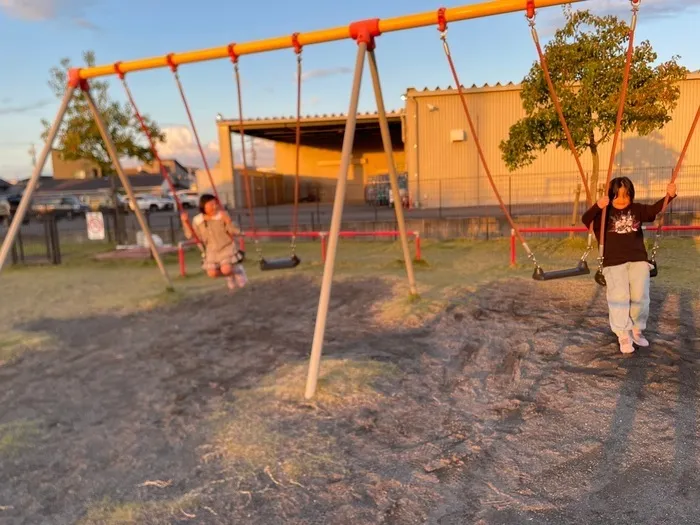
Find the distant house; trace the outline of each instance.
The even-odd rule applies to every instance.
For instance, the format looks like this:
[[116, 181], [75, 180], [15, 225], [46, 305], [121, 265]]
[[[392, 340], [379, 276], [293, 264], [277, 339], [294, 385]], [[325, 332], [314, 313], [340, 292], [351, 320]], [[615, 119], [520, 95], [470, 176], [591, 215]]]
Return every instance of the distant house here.
[[[189, 189], [195, 174], [196, 168], [187, 168], [175, 159], [162, 159], [162, 163], [164, 168], [175, 184], [185, 189]], [[142, 164], [135, 168], [128, 168], [124, 170], [129, 176], [142, 172], [153, 174], [161, 174], [159, 163], [155, 162], [152, 163]]]
[[102, 178], [102, 170], [98, 165], [87, 159], [69, 160], [64, 159], [61, 150], [52, 149], [51, 155], [53, 170], [53, 177], [58, 180], [80, 180], [97, 179]]
[[0, 193], [4, 193], [8, 191], [12, 186], [10, 183], [2, 179], [0, 179]]
[[[58, 180], [87, 180], [100, 179], [104, 177], [102, 170], [97, 164], [87, 159], [71, 160], [64, 159], [61, 151], [54, 149], [52, 153], [52, 161], [54, 178]], [[193, 180], [195, 169], [186, 167], [174, 159], [162, 159], [163, 166], [168, 174], [179, 189], [189, 189]], [[124, 168], [125, 173], [130, 177], [146, 174], [151, 175], [161, 175], [159, 163], [147, 163], [136, 167]]]
[[[118, 178], [107, 177], [83, 180], [75, 179], [61, 179], [42, 177], [35, 192], [35, 196], [58, 196], [75, 195], [84, 203], [96, 209], [101, 206], [112, 205], [112, 195], [114, 190], [120, 193], [124, 193], [121, 182]], [[135, 192], [159, 195], [167, 193], [168, 189], [160, 176], [142, 172], [128, 177]]]

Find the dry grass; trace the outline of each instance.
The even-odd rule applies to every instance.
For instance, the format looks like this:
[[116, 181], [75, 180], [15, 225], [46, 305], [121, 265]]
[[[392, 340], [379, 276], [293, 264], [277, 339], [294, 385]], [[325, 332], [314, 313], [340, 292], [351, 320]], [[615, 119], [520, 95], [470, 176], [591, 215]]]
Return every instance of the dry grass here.
[[19, 331], [8, 331], [0, 336], [0, 367], [26, 351], [37, 350], [43, 348], [52, 341], [51, 337], [45, 334], [24, 333]]
[[197, 503], [197, 497], [193, 495], [186, 495], [176, 499], [142, 502], [117, 503], [106, 499], [89, 507], [84, 518], [76, 525], [138, 525], [146, 523], [150, 525], [168, 525], [177, 520], [194, 520], [196, 516], [192, 509]]
[[[243, 477], [265, 472], [275, 483], [298, 483], [305, 478], [328, 472], [342, 471], [342, 465], [337, 464], [334, 439], [314, 425], [305, 424], [299, 413], [309, 411], [303, 399], [306, 364], [284, 366], [266, 378], [256, 388], [235, 392], [236, 402], [217, 417], [219, 429], [213, 449], [207, 456], [214, 455], [235, 468], [236, 472]], [[323, 362], [316, 395], [313, 401], [315, 406], [338, 414], [342, 410], [376, 402], [382, 395], [375, 386], [377, 382], [395, 376], [398, 372], [395, 366], [370, 360], [358, 361], [328, 359]]]
[[[0, 363], [9, 361], [23, 352], [39, 349], [47, 343], [46, 334], [27, 337], [18, 325], [45, 317], [73, 319], [104, 313], [129, 313], [153, 309], [205, 293], [223, 293], [223, 282], [206, 278], [199, 269], [199, 257], [195, 252], [188, 255], [189, 278], [179, 278], [176, 258], [166, 257], [167, 267], [175, 285], [176, 292], [165, 292], [164, 283], [153, 262], [116, 261], [94, 262], [84, 247], [80, 257], [71, 257], [69, 263], [59, 267], [39, 267], [5, 270], [0, 277], [3, 289], [0, 302]], [[487, 283], [514, 277], [530, 279], [531, 267], [518, 246], [518, 267], [509, 269], [509, 243], [507, 239], [486, 241], [423, 241], [423, 263], [414, 265], [421, 300], [410, 301], [399, 242], [343, 240], [339, 246], [336, 273], [337, 279], [373, 276], [381, 276], [395, 282], [395, 292], [378, 313], [380, 322], [389, 324], [421, 322], [433, 315], [448, 298]], [[654, 281], [671, 289], [680, 287], [679, 283], [700, 281], [700, 268], [695, 262], [700, 251], [700, 239], [664, 237], [659, 257], [660, 275]], [[555, 269], [572, 266], [581, 255], [585, 246], [584, 236], [571, 239], [527, 238], [544, 269]], [[319, 242], [304, 242], [297, 247], [303, 263], [298, 269], [284, 274], [291, 278], [295, 276], [318, 277], [322, 272]], [[250, 261], [247, 269], [253, 283], [281, 276], [279, 272], [259, 272]], [[289, 248], [285, 243], [265, 243], [265, 255], [271, 257], [286, 254]], [[595, 252], [588, 260], [595, 271]]]
[[11, 423], [0, 424], [0, 456], [15, 454], [22, 449], [30, 445], [40, 434], [39, 430], [36, 423], [32, 421], [22, 420], [10, 422]]

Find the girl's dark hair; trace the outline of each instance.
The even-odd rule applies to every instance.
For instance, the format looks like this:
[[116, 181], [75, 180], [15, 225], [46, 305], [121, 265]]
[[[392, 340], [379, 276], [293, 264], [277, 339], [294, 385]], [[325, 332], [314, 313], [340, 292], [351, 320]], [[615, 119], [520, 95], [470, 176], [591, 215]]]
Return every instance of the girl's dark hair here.
[[204, 209], [206, 204], [211, 201], [216, 200], [215, 196], [214, 196], [210, 194], [204, 194], [200, 196], [199, 205], [199, 209], [200, 213], [204, 213]]
[[620, 188], [624, 187], [628, 196], [630, 200], [630, 203], [634, 202], [635, 192], [634, 186], [631, 180], [627, 177], [618, 177], [611, 180], [608, 193], [608, 196], [611, 202], [612, 202], [619, 192]]

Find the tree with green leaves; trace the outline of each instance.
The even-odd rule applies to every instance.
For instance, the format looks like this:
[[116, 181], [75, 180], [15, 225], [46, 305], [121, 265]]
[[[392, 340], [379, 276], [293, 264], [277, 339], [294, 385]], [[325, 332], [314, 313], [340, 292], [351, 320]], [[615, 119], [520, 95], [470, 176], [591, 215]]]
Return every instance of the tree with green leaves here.
[[[64, 159], [69, 160], [87, 159], [100, 166], [104, 177], [114, 173], [113, 166], [84, 94], [77, 89], [65, 116], [58, 135], [59, 149]], [[153, 162], [153, 156], [139, 123], [129, 103], [122, 104], [109, 98], [109, 82], [92, 79], [90, 83], [90, 91], [109, 131], [117, 151], [121, 158], [137, 159], [145, 163]], [[69, 59], [65, 58], [60, 61], [60, 66], [51, 68], [49, 85], [59, 99], [63, 96], [66, 88], [68, 71], [72, 66]], [[143, 118], [156, 144], [164, 142], [165, 138], [158, 126], [146, 116]], [[85, 65], [91, 67], [95, 65], [95, 54], [91, 50], [83, 54]], [[42, 120], [44, 131], [41, 137], [46, 140], [51, 123], [46, 120]]]
[[[612, 138], [615, 128], [627, 48], [629, 44], [629, 25], [614, 16], [597, 16], [588, 11], [573, 11], [565, 9], [566, 23], [543, 49], [551, 75], [578, 153], [589, 151], [592, 157], [592, 171], [589, 181], [592, 196], [596, 195], [600, 167], [599, 146]], [[670, 113], [676, 106], [680, 93], [679, 82], [686, 77], [688, 70], [677, 63], [677, 57], [654, 66], [657, 56], [647, 40], [634, 47], [629, 86], [622, 123], [622, 132], [635, 132], [643, 137], [660, 128], [670, 121]], [[530, 164], [551, 145], [569, 150], [569, 146], [549, 93], [541, 65], [537, 61], [522, 82], [521, 98], [527, 115], [511, 127], [508, 139], [499, 143], [503, 160], [511, 171]]]

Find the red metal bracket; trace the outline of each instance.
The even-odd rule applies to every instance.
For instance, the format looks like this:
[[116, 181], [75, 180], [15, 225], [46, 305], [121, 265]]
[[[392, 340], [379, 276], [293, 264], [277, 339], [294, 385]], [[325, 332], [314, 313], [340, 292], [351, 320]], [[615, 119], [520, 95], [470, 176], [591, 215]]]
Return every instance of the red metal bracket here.
[[535, 18], [535, 0], [527, 0], [526, 5], [526, 14], [527, 18], [531, 20]]
[[71, 68], [68, 72], [68, 86], [74, 89], [80, 88], [83, 91], [89, 91], [89, 85], [86, 79], [80, 78], [80, 68]]
[[178, 66], [174, 63], [173, 58], [173, 53], [169, 53], [165, 58], [166, 58], [166, 62], [167, 64], [173, 72], [176, 72]]
[[235, 51], [235, 44], [233, 43], [227, 46], [228, 53], [232, 63], [236, 64], [238, 61], [239, 56]]
[[354, 22], [349, 25], [349, 35], [358, 43], [367, 43], [367, 49], [371, 51], [375, 48], [375, 37], [380, 36], [381, 32], [379, 26], [380, 19], [376, 18], [377, 19], [371, 19]]
[[117, 74], [120, 79], [124, 79], [125, 74], [124, 73], [121, 69], [121, 61], [117, 61], [119, 62], [115, 62], [113, 66], [114, 68], [115, 73]]
[[439, 31], [444, 33], [447, 29], [446, 10], [446, 8], [442, 7], [440, 8], [439, 8], [437, 12], [438, 28]]
[[296, 33], [292, 34], [291, 39], [294, 50], [297, 55], [301, 54], [302, 50], [302, 47], [299, 41], [299, 33]]

